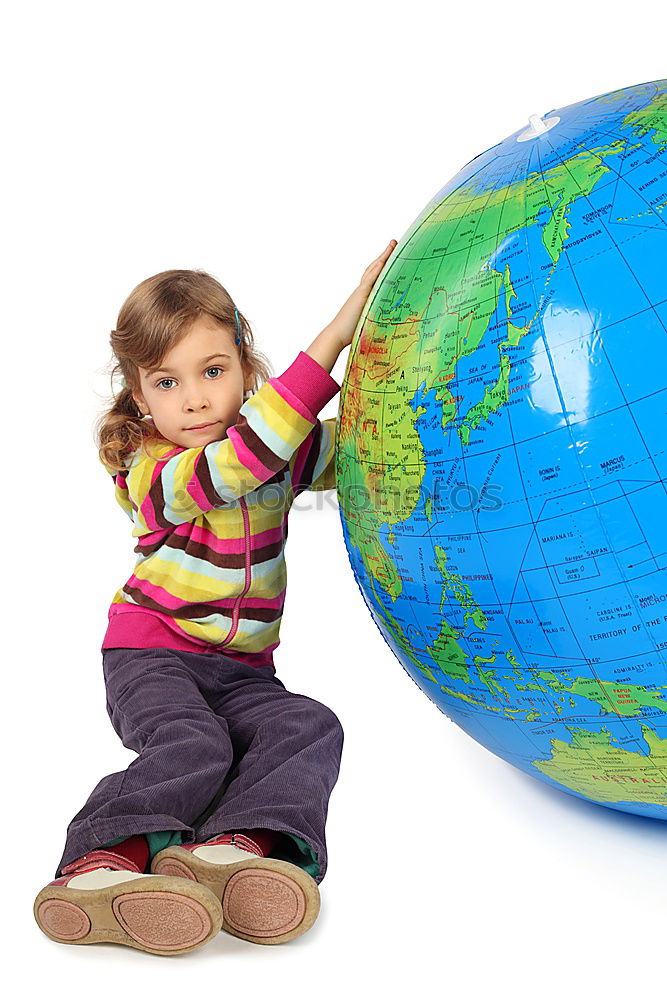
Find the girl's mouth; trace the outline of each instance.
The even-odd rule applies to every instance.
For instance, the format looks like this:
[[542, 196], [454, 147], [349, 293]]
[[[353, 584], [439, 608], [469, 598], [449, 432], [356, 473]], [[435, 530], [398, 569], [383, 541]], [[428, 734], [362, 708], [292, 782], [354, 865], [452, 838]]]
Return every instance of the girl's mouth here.
[[189, 431], [199, 431], [206, 430], [214, 426], [218, 422], [214, 422], [195, 426], [184, 428]]

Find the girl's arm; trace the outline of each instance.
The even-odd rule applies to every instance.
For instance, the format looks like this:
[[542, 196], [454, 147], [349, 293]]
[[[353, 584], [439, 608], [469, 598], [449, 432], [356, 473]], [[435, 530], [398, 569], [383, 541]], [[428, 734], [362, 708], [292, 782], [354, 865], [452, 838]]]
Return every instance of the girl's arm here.
[[[397, 244], [397, 240], [392, 240], [380, 256], [367, 267], [358, 287], [346, 302], [332, 322], [320, 333], [307, 350], [307, 354], [319, 363], [329, 374], [336, 362], [342, 349], [350, 344], [360, 317], [369, 295], [380, 273]], [[318, 491], [336, 487], [334, 449], [337, 418], [330, 418], [323, 421], [317, 420], [316, 425], [297, 453], [294, 464], [293, 485], [295, 496], [307, 489]]]
[[322, 331], [305, 352], [316, 361], [330, 374], [342, 350], [350, 345], [361, 314], [375, 282], [397, 244], [397, 240], [391, 240], [381, 255], [372, 262], [366, 269], [357, 288], [344, 304], [332, 322]]

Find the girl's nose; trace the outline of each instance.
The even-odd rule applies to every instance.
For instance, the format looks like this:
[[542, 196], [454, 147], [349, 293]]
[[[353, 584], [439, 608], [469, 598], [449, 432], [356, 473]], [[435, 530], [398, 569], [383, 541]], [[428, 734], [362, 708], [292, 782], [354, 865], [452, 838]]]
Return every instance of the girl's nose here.
[[199, 409], [202, 407], [209, 407], [209, 400], [204, 396], [191, 395], [190, 397], [186, 399], [185, 405], [186, 409]]

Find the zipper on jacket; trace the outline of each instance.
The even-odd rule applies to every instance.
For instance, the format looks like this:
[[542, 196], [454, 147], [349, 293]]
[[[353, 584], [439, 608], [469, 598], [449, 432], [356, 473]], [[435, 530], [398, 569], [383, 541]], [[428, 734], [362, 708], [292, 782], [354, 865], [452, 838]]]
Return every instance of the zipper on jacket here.
[[243, 590], [236, 600], [233, 610], [232, 619], [232, 625], [227, 636], [216, 648], [220, 648], [232, 641], [238, 629], [238, 623], [241, 603], [250, 586], [251, 580], [251, 555], [249, 521], [249, 516], [245, 499], [240, 496], [239, 501], [242, 511], [244, 523], [245, 567], [245, 584]]

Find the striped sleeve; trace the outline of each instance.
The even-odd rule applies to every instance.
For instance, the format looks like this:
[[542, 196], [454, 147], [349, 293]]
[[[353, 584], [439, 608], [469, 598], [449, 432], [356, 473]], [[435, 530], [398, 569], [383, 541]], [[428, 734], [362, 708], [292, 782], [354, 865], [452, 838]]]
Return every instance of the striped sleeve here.
[[319, 491], [336, 488], [335, 469], [335, 437], [338, 417], [317, 421], [315, 426], [297, 452], [293, 472], [294, 496], [305, 490]]
[[100, 461], [113, 480], [115, 488], [115, 498], [119, 505], [133, 522], [134, 520], [134, 512], [133, 505], [128, 494], [126, 479], [127, 470], [125, 469], [118, 471], [110, 466], [100, 456]]
[[168, 448], [166, 454], [153, 458], [141, 451], [135, 455], [125, 481], [136, 527], [134, 533], [159, 530], [190, 521], [202, 514], [230, 503], [251, 492], [286, 466], [295, 452], [318, 423], [317, 413], [340, 390], [340, 386], [320, 364], [301, 351], [296, 359], [281, 376], [271, 378], [240, 407], [237, 423], [227, 429], [226, 437], [197, 448]]
[[116, 472], [112, 474], [115, 486], [115, 497], [118, 503], [132, 521], [134, 521], [134, 514], [133, 505], [129, 497], [127, 487], [126, 480], [124, 472]]

